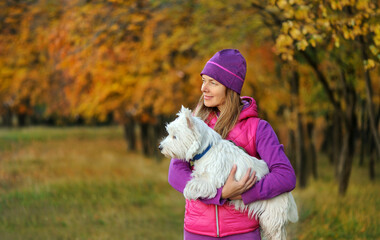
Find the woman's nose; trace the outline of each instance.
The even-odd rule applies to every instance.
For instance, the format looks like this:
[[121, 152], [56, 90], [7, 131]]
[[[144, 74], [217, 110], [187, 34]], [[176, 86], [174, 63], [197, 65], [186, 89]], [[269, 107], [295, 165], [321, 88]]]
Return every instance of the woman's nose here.
[[203, 83], [201, 88], [201, 92], [203, 92], [207, 91], [207, 84], [205, 83]]

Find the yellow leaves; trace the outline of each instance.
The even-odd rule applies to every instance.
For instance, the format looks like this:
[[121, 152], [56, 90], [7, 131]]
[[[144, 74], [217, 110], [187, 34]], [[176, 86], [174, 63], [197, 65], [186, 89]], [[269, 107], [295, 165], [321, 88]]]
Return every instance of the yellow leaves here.
[[289, 34], [289, 35], [286, 39], [284, 36], [280, 35], [281, 38], [283, 38], [283, 39], [279, 39], [279, 41], [285, 41], [286, 44], [289, 45], [293, 43], [293, 40], [300, 40], [304, 38], [303, 33], [300, 29], [300, 25], [291, 21], [287, 21], [282, 24], [282, 31], [284, 34]]
[[119, 30], [119, 25], [115, 24], [114, 24], [108, 29], [111, 31], [115, 31]]
[[354, 39], [355, 37], [355, 36], [352, 31], [348, 29], [346, 25], [344, 25], [342, 29], [342, 32], [345, 39]]
[[327, 10], [327, 8], [322, 4], [324, 3], [320, 3], [318, 6], [318, 9], [320, 13], [321, 17], [326, 18], [328, 17]]
[[292, 8], [287, 8], [289, 9], [285, 9], [287, 10], [283, 12], [285, 18], [286, 17], [287, 19], [291, 19], [295, 17], [295, 12], [298, 12], [296, 11]]
[[370, 27], [370, 31], [374, 33], [374, 35], [373, 40], [376, 46], [380, 47], [380, 24], [378, 24]]
[[289, 46], [293, 44], [293, 40], [289, 35], [281, 34], [280, 34], [276, 41], [276, 46], [279, 47], [280, 50], [282, 46], [284, 47]]
[[134, 24], [142, 22], [146, 20], [146, 15], [144, 14], [138, 13], [136, 13], [132, 15], [131, 18], [131, 23], [135, 23]]
[[316, 47], [316, 39], [313, 38], [309, 40], [309, 42], [312, 47]]
[[303, 25], [298, 22], [292, 21], [287, 21], [282, 24], [282, 34], [279, 35], [276, 41], [276, 53], [281, 55], [282, 59], [287, 60], [293, 60], [294, 48], [300, 51], [304, 51], [309, 45], [316, 47], [317, 42], [322, 38], [318, 33], [317, 30], [313, 24], [305, 24]]
[[309, 25], [304, 25], [302, 28], [302, 33], [303, 35], [307, 35], [308, 34], [313, 35], [318, 33], [314, 25], [310, 24], [311, 25], [307, 24]]
[[297, 45], [297, 49], [302, 51], [306, 50], [306, 49], [309, 44], [307, 43], [309, 42], [305, 40], [307, 39], [302, 39], [301, 41], [297, 42], [296, 47]]
[[283, 9], [288, 6], [288, 4], [287, 0], [280, 0], [276, 1], [277, 6], [281, 9]]
[[370, 45], [369, 47], [370, 51], [377, 60], [378, 61], [380, 62], [380, 49], [377, 47], [373, 45]]
[[331, 0], [330, 3], [330, 5], [333, 10], [337, 10], [342, 11], [344, 7], [349, 6], [355, 6], [356, 1], [354, 0]]
[[334, 33], [332, 35], [332, 40], [334, 44], [335, 47], [338, 48], [340, 47], [340, 40], [338, 36]]
[[332, 1], [331, 0], [330, 5], [333, 10], [337, 10], [337, 9], [341, 10], [342, 8], [341, 4], [338, 4], [340, 3], [336, 1]]
[[282, 29], [281, 29], [283, 33], [287, 34], [289, 32], [289, 28], [290, 30], [293, 26], [293, 22], [291, 21], [286, 21], [288, 22], [283, 22], [282, 25]]
[[371, 69], [375, 68], [376, 65], [374, 60], [370, 59], [366, 59], [368, 60], [364, 60], [363, 63], [365, 70], [367, 71]]
[[303, 39], [304, 41], [303, 36], [301, 32], [298, 28], [292, 28], [289, 32], [290, 36], [295, 40], [299, 40]]
[[286, 61], [289, 60], [289, 61], [293, 60], [293, 57], [294, 51], [292, 48], [293, 43], [293, 39], [288, 35], [282, 34], [280, 34], [278, 38], [276, 40], [275, 50], [278, 55], [281, 55], [281, 58]]
[[125, 2], [125, 0], [108, 0], [108, 2], [121, 4]]
[[370, 13], [374, 12], [375, 7], [374, 3], [371, 2], [367, 0], [358, 0], [355, 6], [356, 6], [356, 9], [364, 11], [368, 13]]
[[[278, 19], [285, 19], [281, 27], [281, 31], [276, 40], [276, 54], [281, 55], [282, 59], [292, 59], [295, 50], [302, 51], [306, 50], [308, 46], [316, 47], [321, 43], [325, 42], [329, 46], [340, 48], [343, 43], [348, 43], [353, 41], [357, 41], [359, 36], [369, 37], [368, 41], [373, 41], [374, 45], [370, 50], [376, 59], [380, 59], [380, 55], [377, 50], [380, 49], [380, 28], [379, 24], [375, 24], [380, 17], [380, 11], [374, 9], [374, 3], [368, 0], [337, 0], [319, 1], [304, 3], [306, 2], [284, 1], [276, 1], [272, 4], [278, 8], [281, 15]], [[372, 61], [366, 61], [367, 68], [373, 67]], [[353, 12], [349, 14], [346, 12], [349, 7]]]

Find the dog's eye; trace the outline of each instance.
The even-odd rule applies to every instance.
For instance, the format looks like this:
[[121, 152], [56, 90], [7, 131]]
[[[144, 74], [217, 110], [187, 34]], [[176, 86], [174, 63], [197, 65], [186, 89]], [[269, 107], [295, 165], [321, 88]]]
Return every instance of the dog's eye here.
[[176, 136], [173, 136], [173, 139], [177, 139]]

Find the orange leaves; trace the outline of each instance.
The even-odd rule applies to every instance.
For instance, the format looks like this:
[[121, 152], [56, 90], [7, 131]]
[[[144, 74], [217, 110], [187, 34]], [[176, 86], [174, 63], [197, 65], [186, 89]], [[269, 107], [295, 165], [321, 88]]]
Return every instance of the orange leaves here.
[[[286, 89], [282, 89], [284, 82], [276, 79], [276, 60], [272, 48], [283, 60], [295, 62], [295, 53], [313, 48], [319, 53], [349, 46], [348, 42], [364, 35], [370, 37], [372, 41], [369, 48], [370, 56], [364, 64], [369, 69], [380, 60], [380, 28], [377, 22], [379, 11], [371, 10], [371, 1], [309, 1], [297, 0], [261, 2], [262, 9], [255, 11], [250, 1], [235, 0], [227, 2], [219, 1], [177, 1], [175, 5], [164, 1], [135, 1], [107, 0], [86, 2], [87, 1], [41, 1], [34, 4], [17, 4], [5, 10], [0, 8], [0, 13], [5, 16], [7, 23], [0, 28], [0, 100], [4, 102], [21, 103], [26, 97], [32, 104], [45, 104], [48, 112], [102, 118], [111, 112], [130, 113], [136, 117], [148, 115], [151, 119], [158, 115], [175, 113], [182, 104], [193, 108], [200, 95], [200, 80], [199, 73], [207, 59], [222, 48], [242, 48], [250, 66], [249, 86], [253, 88], [259, 86], [266, 89], [253, 93], [266, 100], [266, 108], [274, 115], [279, 105], [271, 95], [277, 94], [282, 102], [286, 102]], [[354, 8], [354, 14], [348, 15], [339, 9]], [[277, 17], [278, 21], [260, 17], [264, 14]], [[275, 33], [275, 47], [271, 40], [271, 33]], [[272, 30], [268, 24], [277, 24]]]

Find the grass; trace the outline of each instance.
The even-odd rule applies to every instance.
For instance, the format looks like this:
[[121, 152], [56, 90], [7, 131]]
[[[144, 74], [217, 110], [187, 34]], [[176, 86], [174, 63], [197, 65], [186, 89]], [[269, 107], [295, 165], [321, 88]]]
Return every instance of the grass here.
[[[160, 162], [144, 157], [137, 153], [126, 152], [121, 127], [85, 128], [48, 128], [40, 127], [21, 129], [0, 129], [0, 239], [154, 239], [182, 239], [184, 203], [182, 195], [171, 188], [167, 181], [168, 158]], [[318, 180], [311, 180], [308, 187], [302, 190], [297, 189], [293, 192], [299, 208], [300, 222], [288, 226], [289, 239], [380, 239], [380, 196], [378, 180], [372, 183], [368, 180], [367, 169], [353, 168], [350, 186], [344, 199], [338, 196], [332, 168], [321, 158], [319, 165], [320, 176]], [[380, 170], [377, 165], [378, 179]]]
[[68, 128], [56, 129], [46, 128], [11, 130], [0, 130], [1, 141], [12, 139], [13, 143], [2, 149], [0, 164], [0, 239], [179, 239], [182, 235], [182, 227], [184, 202], [180, 194], [172, 190], [167, 183], [167, 174], [168, 160], [159, 163], [135, 153], [126, 153], [121, 129], [116, 127], [98, 129], [88, 128]]
[[358, 168], [356, 162], [354, 164], [349, 187], [346, 196], [342, 197], [338, 196], [338, 188], [333, 175], [333, 168], [326, 162], [319, 163], [321, 175], [318, 180], [311, 180], [307, 188], [303, 190], [297, 189], [293, 192], [299, 208], [300, 222], [291, 227], [296, 228], [296, 239], [380, 239], [380, 201], [379, 166], [376, 167], [377, 177], [375, 182], [371, 182], [368, 178], [368, 168]]

